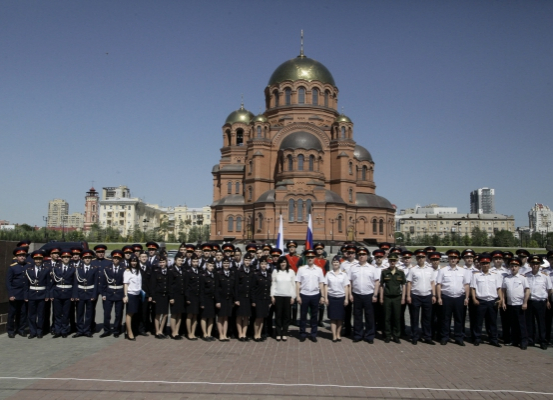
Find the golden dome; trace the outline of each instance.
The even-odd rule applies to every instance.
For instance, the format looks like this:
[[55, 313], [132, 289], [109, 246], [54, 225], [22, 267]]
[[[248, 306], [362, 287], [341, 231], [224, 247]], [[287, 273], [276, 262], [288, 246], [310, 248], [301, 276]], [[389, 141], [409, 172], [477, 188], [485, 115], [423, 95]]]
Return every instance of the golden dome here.
[[253, 113], [247, 110], [241, 105], [240, 109], [237, 110], [230, 113], [225, 122], [225, 124], [232, 124], [237, 122], [241, 122], [245, 124], [249, 124], [254, 117]]
[[274, 71], [269, 80], [268, 86], [278, 83], [286, 81], [306, 80], [307, 81], [318, 81], [336, 86], [334, 79], [329, 70], [321, 63], [313, 59], [301, 55], [293, 59], [287, 61], [283, 63]]
[[341, 122], [352, 123], [352, 120], [351, 122], [350, 118], [343, 114], [340, 114], [335, 120], [334, 122], [337, 123]]

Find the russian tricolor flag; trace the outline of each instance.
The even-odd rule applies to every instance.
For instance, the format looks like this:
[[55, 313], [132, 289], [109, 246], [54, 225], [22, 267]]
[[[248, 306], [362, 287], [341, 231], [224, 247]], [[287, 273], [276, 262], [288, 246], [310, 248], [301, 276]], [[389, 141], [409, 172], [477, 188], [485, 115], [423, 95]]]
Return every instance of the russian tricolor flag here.
[[305, 250], [311, 250], [313, 247], [313, 231], [311, 214], [309, 214], [308, 217], [308, 224], [306, 236]]
[[284, 247], [283, 228], [283, 221], [282, 214], [280, 214], [279, 221], [279, 227], [277, 240], [276, 247], [284, 252], [285, 248]]

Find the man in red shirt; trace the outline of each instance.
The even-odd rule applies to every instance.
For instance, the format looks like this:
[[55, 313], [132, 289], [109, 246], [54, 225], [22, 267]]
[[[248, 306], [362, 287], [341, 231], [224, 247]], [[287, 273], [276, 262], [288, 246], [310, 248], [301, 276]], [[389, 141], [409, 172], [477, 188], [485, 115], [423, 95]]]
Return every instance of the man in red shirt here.
[[[297, 241], [289, 240], [286, 245], [288, 252], [285, 256], [290, 264], [290, 268], [297, 274], [298, 269], [299, 265], [300, 259], [296, 252], [298, 246]], [[292, 306], [292, 325], [297, 326], [297, 312], [298, 310], [296, 301]]]
[[[325, 245], [320, 242], [314, 244], [314, 247], [316, 255], [314, 262], [315, 265], [322, 269], [323, 275], [324, 277], [329, 270], [330, 266], [329, 262], [326, 258]], [[323, 304], [319, 304], [319, 308], [318, 327], [324, 327], [323, 321], [325, 305]]]

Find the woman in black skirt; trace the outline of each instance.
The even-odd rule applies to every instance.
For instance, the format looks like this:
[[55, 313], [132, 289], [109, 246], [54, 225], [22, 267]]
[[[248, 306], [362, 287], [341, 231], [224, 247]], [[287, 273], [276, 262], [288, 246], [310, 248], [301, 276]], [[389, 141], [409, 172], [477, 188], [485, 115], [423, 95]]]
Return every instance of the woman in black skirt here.
[[269, 309], [271, 305], [271, 298], [270, 293], [272, 278], [271, 280], [271, 275], [268, 271], [268, 262], [267, 257], [263, 256], [259, 261], [259, 270], [254, 277], [253, 284], [252, 305], [255, 309], [254, 336], [254, 341], [259, 342], [263, 340], [261, 336], [262, 332], [264, 319], [269, 315]]
[[337, 342], [341, 341], [341, 330], [344, 318], [345, 318], [345, 308], [348, 304], [348, 299], [350, 296], [350, 282], [346, 273], [340, 270], [340, 259], [336, 256], [332, 262], [332, 270], [327, 273], [325, 279], [325, 302], [328, 308], [328, 316], [331, 321], [331, 329], [333, 337], [333, 342]]
[[171, 315], [170, 322], [172, 334], [171, 333], [171, 338], [175, 340], [182, 340], [182, 336], [179, 334], [182, 318], [182, 314], [185, 310], [185, 302], [184, 293], [185, 289], [184, 282], [184, 269], [183, 271], [184, 253], [176, 253], [174, 265], [169, 269], [170, 283], [170, 292], [169, 296], [170, 300]]
[[201, 325], [204, 341], [213, 341], [216, 339], [211, 336], [215, 314], [215, 282], [214, 269], [215, 261], [213, 258], [209, 258], [206, 263], [206, 271], [201, 275], [200, 282], [200, 297], [201, 319]]
[[192, 254], [191, 259], [191, 268], [185, 271], [184, 283], [185, 287], [186, 312], [187, 314], [186, 321], [186, 325], [188, 337], [189, 340], [198, 340], [195, 335], [198, 315], [200, 311], [200, 279], [201, 277], [199, 269], [199, 261], [196, 254]]
[[158, 339], [167, 339], [163, 332], [166, 325], [169, 308], [169, 277], [167, 267], [167, 260], [165, 256], [161, 256], [159, 259], [158, 266], [153, 268], [151, 275], [150, 286], [152, 293], [150, 298], [155, 308], [155, 325], [156, 333], [155, 337]]
[[236, 322], [239, 341], [248, 341], [246, 337], [248, 326], [248, 321], [251, 314], [251, 300], [253, 284], [253, 271], [250, 267], [251, 265], [252, 255], [248, 253], [244, 256], [243, 265], [236, 273], [235, 288], [235, 294], [234, 298], [236, 307]]
[[230, 341], [227, 336], [228, 326], [228, 319], [232, 315], [234, 304], [233, 300], [235, 281], [235, 272], [230, 270], [231, 262], [230, 258], [227, 257], [223, 259], [223, 266], [222, 270], [218, 271], [216, 275], [216, 285], [215, 294], [216, 306], [218, 317], [217, 322], [220, 341], [225, 342]]
[[133, 315], [139, 312], [141, 307], [142, 277], [139, 270], [138, 263], [138, 259], [135, 255], [131, 255], [129, 262], [129, 267], [124, 272], [123, 278], [124, 286], [124, 296], [123, 301], [127, 304], [126, 315], [126, 337], [128, 340], [135, 341], [136, 339], [133, 332], [133, 321], [132, 319]]

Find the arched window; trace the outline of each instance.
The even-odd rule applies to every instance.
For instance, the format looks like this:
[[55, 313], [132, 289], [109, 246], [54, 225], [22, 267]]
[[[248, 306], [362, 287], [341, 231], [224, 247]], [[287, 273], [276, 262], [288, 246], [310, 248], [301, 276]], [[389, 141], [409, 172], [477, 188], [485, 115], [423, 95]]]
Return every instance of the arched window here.
[[351, 187], [348, 191], [349, 202], [353, 202], [353, 190]]
[[339, 215], [337, 219], [338, 232], [343, 232], [343, 219], [342, 215]]
[[324, 106], [327, 107], [329, 106], [329, 98], [330, 94], [329, 91], [325, 91], [324, 98]]
[[346, 130], [345, 126], [342, 126], [341, 129], [341, 138], [344, 139], [346, 138]]
[[232, 194], [232, 183], [230, 180], [227, 184], [227, 194]]
[[312, 104], [314, 105], [318, 105], [318, 98], [319, 92], [317, 88], [314, 88], [312, 91]]
[[288, 206], [289, 218], [289, 222], [293, 222], [294, 221], [295, 211], [295, 203], [293, 199], [290, 199], [289, 202]]
[[258, 215], [258, 229], [261, 231], [263, 228], [263, 216], [260, 212]]
[[366, 220], [364, 218], [360, 218], [362, 219], [359, 219], [359, 224], [358, 229], [359, 233], [365, 234]]
[[261, 126], [257, 126], [257, 137], [260, 138], [262, 137], [262, 130]]
[[235, 194], [240, 194], [240, 182], [236, 182], [235, 185]]
[[95, 222], [96, 218], [96, 216], [94, 215], [92, 215], [92, 221]]
[[299, 199], [297, 202], [297, 220], [298, 222], [302, 222], [303, 220], [303, 200]]
[[293, 171], [293, 160], [291, 155], [288, 155], [287, 158], [288, 171]]
[[381, 236], [384, 232], [384, 223], [383, 219], [380, 219], [379, 224], [379, 234], [381, 234]]
[[366, 180], [367, 167], [365, 166], [363, 166], [362, 169], [362, 174], [361, 178], [362, 180]]
[[297, 162], [298, 162], [297, 166], [297, 170], [299, 171], [303, 171], [304, 159], [304, 157], [301, 153], [297, 158]]
[[353, 173], [353, 165], [351, 161], [350, 161], [348, 165], [348, 170], [350, 175], [354, 174]]
[[242, 230], [242, 217], [240, 216], [239, 215], [236, 219], [236, 230], [237, 232], [241, 232]]
[[306, 202], [306, 211], [308, 215], [311, 214], [312, 204], [312, 200], [310, 199], [309, 198]]
[[252, 187], [250, 185], [248, 188], [248, 200], [251, 201], [252, 201], [253, 191]]
[[291, 90], [290, 88], [286, 88], [285, 91], [285, 105], [290, 105], [291, 103]]
[[275, 90], [273, 93], [274, 97], [274, 101], [275, 107], [278, 107], [279, 105], [279, 95], [278, 91]]
[[372, 226], [373, 234], [377, 234], [378, 233], [377, 226], [377, 221], [378, 220], [374, 219], [372, 221]]
[[232, 142], [231, 144], [231, 131], [227, 129], [225, 132], [227, 137], [227, 146], [231, 146]]
[[236, 145], [239, 146], [243, 146], [243, 131], [242, 129], [238, 129], [236, 133]]
[[228, 218], [228, 232], [232, 232], [234, 227], [234, 219], [232, 216]]
[[305, 104], [305, 88], [301, 87], [298, 90], [298, 104]]
[[314, 155], [310, 155], [309, 158], [309, 171], [314, 171], [314, 162], [315, 158]]
[[249, 173], [251, 174], [253, 171], [253, 162], [251, 159], [249, 162]]

